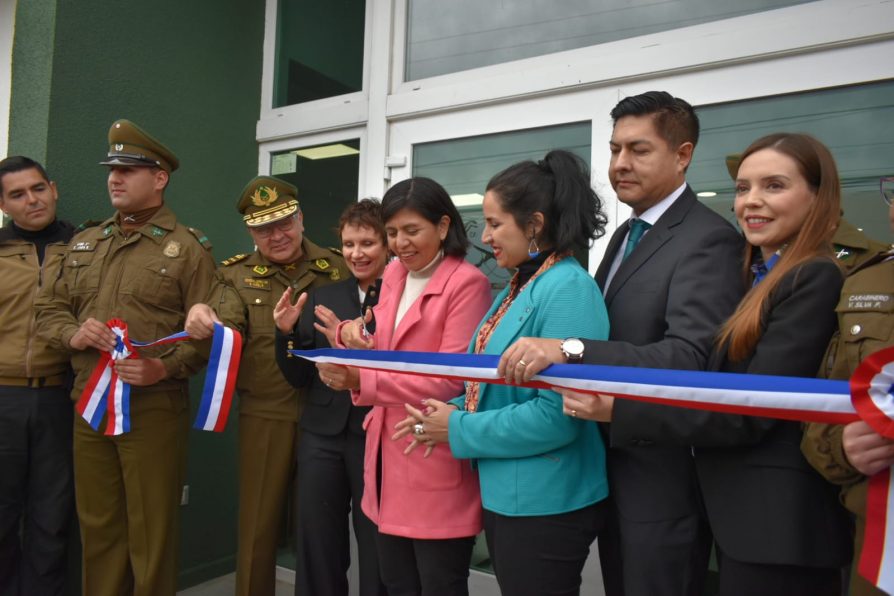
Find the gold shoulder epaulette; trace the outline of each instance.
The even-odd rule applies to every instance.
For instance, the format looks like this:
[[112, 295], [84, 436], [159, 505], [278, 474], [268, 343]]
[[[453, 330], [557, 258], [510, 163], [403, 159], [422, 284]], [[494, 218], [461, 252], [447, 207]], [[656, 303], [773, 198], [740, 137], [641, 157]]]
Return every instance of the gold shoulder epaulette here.
[[210, 241], [206, 235], [200, 230], [196, 228], [192, 227], [187, 227], [188, 231], [194, 235], [198, 241], [206, 250], [212, 250], [212, 245]]
[[249, 254], [238, 254], [231, 257], [221, 261], [221, 265], [225, 266], [229, 266], [244, 260], [250, 256]]

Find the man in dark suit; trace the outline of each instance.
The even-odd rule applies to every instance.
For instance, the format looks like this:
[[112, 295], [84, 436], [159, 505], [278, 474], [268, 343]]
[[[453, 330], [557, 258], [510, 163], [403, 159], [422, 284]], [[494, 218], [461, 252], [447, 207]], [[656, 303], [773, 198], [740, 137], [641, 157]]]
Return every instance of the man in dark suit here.
[[[726, 220], [699, 202], [684, 178], [700, 133], [698, 120], [690, 104], [665, 92], [650, 92], [621, 100], [610, 113], [614, 121], [609, 176], [619, 199], [633, 209], [632, 216], [615, 231], [595, 278], [603, 290], [611, 324], [610, 341], [600, 342], [574, 338], [563, 340], [524, 338], [505, 351], [500, 363], [501, 373], [511, 380], [528, 379], [551, 363], [563, 362], [696, 370], [704, 369], [717, 331], [744, 293], [740, 266], [744, 248], [740, 236]], [[642, 411], [668, 407], [624, 400], [604, 401], [613, 409], [598, 419], [611, 419], [605, 433], [610, 442], [608, 465], [617, 525], [598, 539], [607, 593], [631, 596], [688, 596], [702, 592], [710, 547], [710, 537], [699, 500], [691, 448], [659, 446], [636, 438]], [[587, 404], [595, 402], [587, 396], [570, 392], [566, 398]], [[565, 408], [568, 415], [576, 416], [580, 410]]]

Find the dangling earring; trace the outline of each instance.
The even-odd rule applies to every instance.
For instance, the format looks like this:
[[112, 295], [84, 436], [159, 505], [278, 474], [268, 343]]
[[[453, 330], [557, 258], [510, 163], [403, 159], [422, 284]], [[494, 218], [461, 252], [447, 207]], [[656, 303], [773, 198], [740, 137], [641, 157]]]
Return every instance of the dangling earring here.
[[532, 236], [529, 243], [528, 252], [529, 258], [533, 259], [539, 256], [540, 252], [541, 252], [539, 247], [534, 236]]

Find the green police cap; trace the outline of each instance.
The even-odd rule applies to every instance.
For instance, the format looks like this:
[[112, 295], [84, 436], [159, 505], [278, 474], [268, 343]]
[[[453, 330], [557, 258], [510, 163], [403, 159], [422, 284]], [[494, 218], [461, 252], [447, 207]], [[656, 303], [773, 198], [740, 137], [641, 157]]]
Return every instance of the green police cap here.
[[237, 209], [242, 215], [247, 226], [252, 227], [261, 226], [281, 220], [292, 215], [298, 211], [297, 188], [293, 185], [280, 179], [268, 176], [258, 176], [251, 180], [244, 188], [237, 203]]
[[175, 154], [162, 143], [131, 121], [124, 119], [120, 119], [113, 123], [108, 133], [109, 147], [108, 157], [105, 161], [100, 162], [101, 165], [118, 166], [159, 167], [170, 173], [179, 168], [179, 161]]

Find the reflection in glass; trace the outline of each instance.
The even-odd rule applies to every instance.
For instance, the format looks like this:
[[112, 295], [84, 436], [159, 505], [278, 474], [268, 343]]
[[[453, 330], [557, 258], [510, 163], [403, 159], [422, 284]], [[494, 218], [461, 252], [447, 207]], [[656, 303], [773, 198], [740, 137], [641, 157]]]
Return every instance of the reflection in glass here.
[[413, 80], [654, 33], [804, 3], [811, 0], [634, 0], [566, 0], [550, 2], [538, 0], [408, 0], [408, 36], [405, 80]]
[[733, 183], [728, 171], [727, 158], [743, 151], [751, 142], [764, 135], [775, 132], [801, 132], [813, 135], [829, 147], [838, 165], [842, 186], [842, 205], [847, 219], [865, 231], [870, 236], [884, 241], [890, 237], [890, 228], [879, 201], [879, 177], [894, 173], [894, 80], [876, 83], [815, 91], [697, 108], [702, 127], [701, 137], [686, 178], [697, 193], [715, 192], [717, 196], [701, 199], [709, 206], [733, 222]]
[[276, 58], [273, 107], [280, 107], [360, 91], [362, 87], [366, 0], [280, 0], [277, 24]]
[[[491, 177], [510, 165], [527, 159], [540, 160], [551, 149], [566, 149], [576, 154], [589, 164], [591, 151], [591, 122], [577, 123], [427, 143], [414, 146], [413, 163], [413, 175], [429, 177], [443, 185], [459, 208], [472, 245], [466, 258], [488, 276], [495, 295], [507, 284], [512, 274], [497, 265], [490, 248], [482, 243], [483, 219], [481, 203], [486, 186]], [[577, 255], [585, 267], [587, 255]]]
[[360, 144], [358, 138], [325, 145], [289, 150], [271, 155], [271, 174], [295, 185], [298, 189], [298, 200], [304, 216], [305, 235], [313, 242], [321, 246], [340, 248], [341, 243], [335, 232], [339, 215], [345, 207], [358, 199], [359, 154]]

